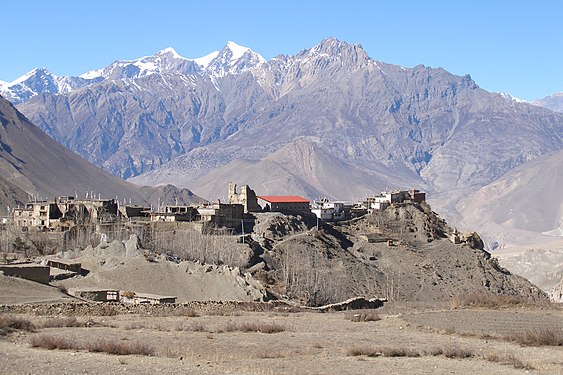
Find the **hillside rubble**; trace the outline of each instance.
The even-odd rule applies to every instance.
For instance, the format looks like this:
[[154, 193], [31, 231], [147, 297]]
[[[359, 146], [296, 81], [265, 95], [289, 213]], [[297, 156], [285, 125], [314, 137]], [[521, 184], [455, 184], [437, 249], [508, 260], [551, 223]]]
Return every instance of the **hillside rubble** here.
[[[383, 211], [352, 220], [338, 223], [324, 223], [319, 230], [315, 228], [286, 236], [281, 239], [269, 238], [264, 242], [261, 267], [255, 267], [254, 276], [270, 285], [272, 294], [297, 300], [304, 304], [317, 305], [341, 301], [352, 296], [381, 297], [394, 301], [448, 301], [455, 295], [477, 290], [495, 294], [510, 295], [532, 300], [546, 300], [546, 294], [523, 278], [513, 274], [499, 266], [497, 260], [484, 250], [482, 241], [476, 233], [460, 234], [462, 243], [456, 245], [448, 238], [454, 231], [426, 205], [415, 205], [394, 205]], [[285, 224], [277, 223], [283, 228], [288, 227], [296, 218], [285, 218]]]
[[166, 255], [158, 255], [142, 249], [137, 235], [132, 235], [128, 241], [101, 242], [97, 247], [90, 246], [82, 251], [67, 252], [63, 257], [81, 262], [82, 267], [90, 271], [87, 276], [74, 278], [55, 282], [57, 285], [64, 286], [67, 290], [93, 287], [114, 289], [161, 295], [175, 295], [178, 303], [196, 300], [204, 300], [225, 301], [229, 300], [246, 301], [259, 301], [264, 299], [266, 292], [260, 283], [255, 280], [247, 273], [242, 272], [239, 268], [226, 265], [203, 264], [190, 261], [182, 261], [176, 262], [167, 260]]

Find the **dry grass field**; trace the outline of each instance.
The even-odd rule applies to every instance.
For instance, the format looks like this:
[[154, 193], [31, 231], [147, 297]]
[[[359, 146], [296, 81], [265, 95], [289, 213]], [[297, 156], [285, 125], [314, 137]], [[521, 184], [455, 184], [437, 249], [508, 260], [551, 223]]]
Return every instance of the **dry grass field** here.
[[[448, 306], [405, 304], [388, 304], [382, 309], [328, 313], [228, 311], [210, 314], [194, 311], [183, 316], [160, 316], [167, 314], [62, 317], [27, 315], [0, 315], [0, 373], [100, 373], [287, 374], [373, 374], [378, 373], [401, 374], [520, 374], [524, 373], [563, 374], [563, 310], [556, 306], [528, 307], [517, 306], [495, 309], [476, 307], [451, 310]], [[536, 336], [523, 337], [526, 332], [535, 332]]]

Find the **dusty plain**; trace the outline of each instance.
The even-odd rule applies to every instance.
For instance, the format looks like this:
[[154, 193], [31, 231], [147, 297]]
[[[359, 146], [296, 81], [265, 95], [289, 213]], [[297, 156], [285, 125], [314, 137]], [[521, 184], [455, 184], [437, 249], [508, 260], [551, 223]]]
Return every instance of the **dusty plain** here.
[[[21, 314], [2, 313], [0, 317], [12, 317], [30, 320], [37, 328], [31, 331], [18, 330], [0, 338], [0, 373], [7, 374], [72, 374], [77, 373], [100, 374], [114, 373], [163, 374], [342, 374], [563, 374], [563, 347], [522, 345], [512, 340], [514, 335], [530, 329], [547, 330], [563, 334], [563, 309], [556, 305], [495, 309], [473, 308], [452, 310], [448, 304], [439, 305], [399, 303], [390, 303], [380, 309], [347, 311], [327, 313], [278, 309], [263, 312], [235, 310], [210, 312], [196, 311], [180, 316], [168, 313], [132, 314], [63, 317], [59, 315], [39, 316], [32, 312]], [[102, 341], [113, 343], [142, 344], [151, 355], [116, 355], [88, 351], [88, 343]], [[31, 346], [31, 342], [56, 337], [84, 349], [50, 350]], [[353, 321], [362, 314], [381, 318], [376, 321]], [[63, 327], [65, 319], [82, 327]], [[265, 332], [253, 331], [252, 327], [261, 329]]]

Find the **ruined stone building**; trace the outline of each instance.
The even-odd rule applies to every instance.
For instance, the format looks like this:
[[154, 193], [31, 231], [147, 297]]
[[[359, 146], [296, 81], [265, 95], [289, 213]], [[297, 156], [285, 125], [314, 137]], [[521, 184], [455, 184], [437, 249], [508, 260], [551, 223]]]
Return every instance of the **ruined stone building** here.
[[15, 208], [12, 213], [12, 218], [16, 226], [28, 229], [62, 229], [79, 224], [103, 222], [114, 222], [118, 217], [118, 203], [113, 199], [77, 199], [71, 196], [57, 197], [50, 201], [36, 201], [27, 203], [25, 207], [21, 208]]
[[243, 185], [240, 190], [240, 193], [237, 193], [237, 185], [232, 182], [229, 182], [228, 189], [228, 193], [227, 204], [242, 204], [244, 208], [244, 213], [255, 212], [262, 212], [262, 207], [258, 203], [256, 193], [247, 185]]
[[160, 210], [156, 212], [150, 212], [151, 221], [156, 222], [189, 222], [194, 221], [198, 219], [198, 212], [197, 207], [181, 205], [167, 205]]
[[236, 228], [241, 226], [244, 215], [244, 206], [241, 204], [225, 204], [218, 201], [211, 204], [201, 206], [197, 209], [198, 211], [200, 220], [219, 227]]

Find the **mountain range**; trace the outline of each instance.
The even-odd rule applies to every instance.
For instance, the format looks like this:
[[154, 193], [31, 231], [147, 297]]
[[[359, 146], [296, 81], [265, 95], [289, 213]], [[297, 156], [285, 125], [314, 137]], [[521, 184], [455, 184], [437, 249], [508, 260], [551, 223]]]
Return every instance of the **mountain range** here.
[[[495, 200], [494, 191], [485, 189], [517, 168], [541, 169], [543, 164], [531, 162], [563, 150], [563, 114], [479, 88], [469, 75], [456, 76], [443, 69], [418, 65], [411, 69], [371, 59], [361, 46], [329, 38], [292, 56], [281, 55], [267, 61], [252, 50], [229, 41], [223, 49], [197, 59], [183, 58], [170, 48], [140, 59], [114, 62], [107, 67], [86, 73], [78, 77], [56, 77], [44, 69], [38, 69], [11, 84], [3, 84], [0, 89], [35, 124], [53, 138], [101, 168], [123, 178], [145, 185], [173, 184], [190, 188], [205, 198], [225, 197], [227, 181], [248, 183], [260, 194], [298, 194], [314, 198], [319, 196], [351, 200], [389, 188], [419, 187], [428, 191], [434, 205], [455, 222], [473, 223], [472, 216]], [[540, 222], [528, 223], [524, 220], [502, 221], [503, 228], [523, 230], [536, 234], [557, 229], [562, 211], [550, 210]], [[550, 189], [553, 207], [560, 207], [563, 197]], [[511, 215], [527, 215], [525, 204]], [[558, 183], [558, 174], [549, 183]]]

